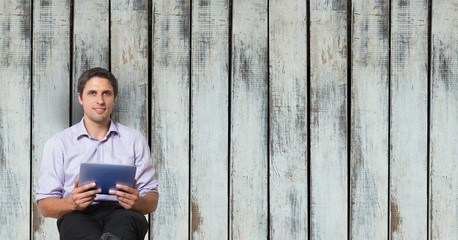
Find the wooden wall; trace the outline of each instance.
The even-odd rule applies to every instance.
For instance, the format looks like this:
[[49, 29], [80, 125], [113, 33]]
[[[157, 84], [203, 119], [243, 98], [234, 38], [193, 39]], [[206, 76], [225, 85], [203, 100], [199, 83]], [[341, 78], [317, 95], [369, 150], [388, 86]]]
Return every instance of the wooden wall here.
[[160, 203], [157, 211], [150, 216], [149, 239], [458, 239], [458, 3], [454, 0], [381, 0], [375, 1], [355, 0], [92, 0], [0, 0], [0, 235], [2, 239], [58, 239], [55, 219], [41, 218], [34, 203], [34, 194], [44, 141], [55, 133], [80, 120], [82, 111], [75, 94], [75, 79], [88, 67], [101, 66], [109, 69], [120, 79], [120, 93], [113, 117], [125, 124], [141, 131], [148, 137], [160, 184]]

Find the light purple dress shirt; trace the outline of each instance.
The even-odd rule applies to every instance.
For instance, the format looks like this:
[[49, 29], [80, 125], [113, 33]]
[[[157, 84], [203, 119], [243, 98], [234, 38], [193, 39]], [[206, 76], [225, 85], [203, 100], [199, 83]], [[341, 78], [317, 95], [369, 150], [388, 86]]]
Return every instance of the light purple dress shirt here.
[[[105, 138], [99, 141], [89, 135], [84, 125], [83, 120], [78, 123], [58, 133], [48, 140], [44, 147], [42, 160], [36, 193], [36, 201], [50, 197], [63, 198], [69, 196], [74, 187], [75, 180], [79, 177], [80, 164], [84, 162], [135, 165], [137, 168], [136, 174], [137, 188], [142, 196], [149, 192], [157, 192], [158, 182], [155, 176], [155, 170], [152, 164], [149, 147], [145, 138], [140, 132], [113, 121], [111, 122], [109, 130]], [[116, 201], [116, 197], [111, 195], [97, 195], [96, 200], [109, 200]]]

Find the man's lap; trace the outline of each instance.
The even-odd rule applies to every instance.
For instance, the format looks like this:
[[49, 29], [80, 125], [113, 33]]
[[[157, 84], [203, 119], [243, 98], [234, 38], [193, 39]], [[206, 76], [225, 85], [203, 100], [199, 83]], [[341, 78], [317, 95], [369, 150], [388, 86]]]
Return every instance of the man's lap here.
[[110, 233], [117, 236], [121, 239], [143, 239], [148, 229], [148, 224], [145, 217], [140, 213], [123, 209], [120, 205], [111, 203], [104, 203], [91, 206], [83, 212], [73, 212], [65, 215], [59, 219], [57, 223], [61, 239], [69, 240], [74, 239], [99, 239], [105, 233]]

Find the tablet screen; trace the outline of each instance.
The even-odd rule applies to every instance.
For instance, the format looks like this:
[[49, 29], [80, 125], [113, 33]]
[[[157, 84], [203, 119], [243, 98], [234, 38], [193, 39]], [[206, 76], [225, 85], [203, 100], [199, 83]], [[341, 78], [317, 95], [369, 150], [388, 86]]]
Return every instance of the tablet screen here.
[[96, 183], [96, 188], [101, 188], [102, 192], [99, 194], [109, 194], [109, 189], [116, 189], [116, 184], [121, 184], [133, 187], [134, 185], [136, 169], [136, 166], [130, 165], [103, 164], [99, 163], [83, 163], [80, 165], [79, 186], [89, 183], [94, 182]]

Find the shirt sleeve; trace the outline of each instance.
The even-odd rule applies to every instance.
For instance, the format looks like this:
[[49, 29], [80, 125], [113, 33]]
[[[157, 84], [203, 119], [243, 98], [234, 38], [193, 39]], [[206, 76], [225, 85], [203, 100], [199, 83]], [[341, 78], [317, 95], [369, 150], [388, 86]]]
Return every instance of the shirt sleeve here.
[[137, 167], [136, 177], [137, 183], [137, 187], [140, 193], [140, 196], [144, 196], [147, 192], [158, 192], [158, 181], [156, 177], [156, 173], [152, 161], [150, 153], [150, 149], [146, 140], [141, 134], [135, 143], [135, 164]]
[[53, 197], [62, 198], [63, 194], [63, 182], [64, 178], [63, 173], [63, 156], [59, 141], [58, 142], [55, 136], [45, 143], [42, 157], [42, 161], [40, 169], [39, 176], [36, 193], [36, 201], [46, 198]]

